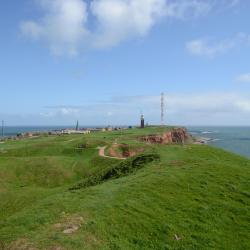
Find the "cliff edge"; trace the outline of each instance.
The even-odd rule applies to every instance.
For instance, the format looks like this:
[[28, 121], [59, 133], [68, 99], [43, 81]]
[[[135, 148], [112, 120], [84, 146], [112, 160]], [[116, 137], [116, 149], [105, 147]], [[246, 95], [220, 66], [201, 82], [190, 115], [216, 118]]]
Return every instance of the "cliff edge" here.
[[190, 142], [193, 142], [193, 138], [188, 132], [186, 128], [174, 128], [172, 131], [164, 132], [161, 134], [150, 135], [144, 136], [141, 139], [146, 142], [148, 143], [159, 144], [182, 144]]

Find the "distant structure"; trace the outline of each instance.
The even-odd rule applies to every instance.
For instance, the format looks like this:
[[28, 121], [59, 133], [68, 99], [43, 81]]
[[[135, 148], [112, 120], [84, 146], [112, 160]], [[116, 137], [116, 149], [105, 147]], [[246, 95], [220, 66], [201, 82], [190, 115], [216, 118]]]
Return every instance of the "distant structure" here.
[[161, 125], [164, 126], [164, 111], [165, 107], [164, 102], [164, 93], [161, 93]]
[[64, 129], [64, 130], [57, 132], [59, 133], [53, 133], [56, 134], [88, 134], [92, 132], [89, 130], [80, 130], [68, 129]]
[[142, 114], [141, 116], [141, 128], [144, 128], [145, 126], [144, 116]]
[[77, 119], [76, 129], [74, 130], [78, 131], [79, 129], [79, 123]]
[[2, 124], [1, 133], [2, 139], [4, 136], [4, 120], [2, 120]]

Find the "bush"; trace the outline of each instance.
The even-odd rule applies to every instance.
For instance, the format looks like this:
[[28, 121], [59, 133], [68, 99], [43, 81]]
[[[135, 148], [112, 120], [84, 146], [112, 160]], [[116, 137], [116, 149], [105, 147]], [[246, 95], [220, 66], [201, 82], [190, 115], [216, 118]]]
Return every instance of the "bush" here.
[[149, 163], [155, 161], [159, 161], [160, 159], [160, 155], [158, 154], [143, 154], [126, 160], [114, 166], [109, 169], [107, 169], [98, 174], [94, 175], [93, 175], [72, 187], [71, 186], [70, 190], [75, 190], [92, 186], [99, 184], [110, 179], [121, 178], [119, 177], [125, 176], [138, 170], [144, 167]]

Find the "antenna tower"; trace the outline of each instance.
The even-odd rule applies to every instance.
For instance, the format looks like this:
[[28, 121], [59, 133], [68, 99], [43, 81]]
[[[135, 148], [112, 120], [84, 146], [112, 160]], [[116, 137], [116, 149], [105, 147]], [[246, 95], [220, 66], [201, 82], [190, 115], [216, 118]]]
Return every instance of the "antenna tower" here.
[[164, 93], [161, 93], [161, 124], [163, 127], [164, 123]]

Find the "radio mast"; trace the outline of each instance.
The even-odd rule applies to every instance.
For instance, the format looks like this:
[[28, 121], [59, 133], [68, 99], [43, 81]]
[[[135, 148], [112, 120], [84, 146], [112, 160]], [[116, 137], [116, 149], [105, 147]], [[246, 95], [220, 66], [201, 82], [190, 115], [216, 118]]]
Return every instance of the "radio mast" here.
[[161, 93], [161, 125], [164, 126], [164, 110], [165, 112], [164, 108], [165, 110], [164, 99], [164, 93]]

